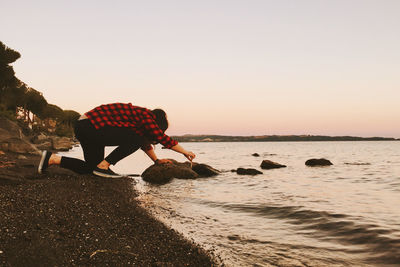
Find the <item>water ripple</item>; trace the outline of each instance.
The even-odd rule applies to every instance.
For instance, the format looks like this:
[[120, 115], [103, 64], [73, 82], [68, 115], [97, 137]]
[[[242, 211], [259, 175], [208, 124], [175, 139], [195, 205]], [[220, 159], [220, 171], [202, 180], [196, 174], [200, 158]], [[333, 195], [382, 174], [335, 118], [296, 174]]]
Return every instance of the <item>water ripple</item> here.
[[[251, 213], [265, 217], [285, 220], [289, 223], [293, 224], [304, 230], [313, 230], [307, 235], [312, 235], [313, 237], [327, 241], [334, 241], [345, 244], [358, 245], [362, 245], [364, 248], [357, 251], [367, 253], [374, 250], [374, 256], [370, 256], [368, 260], [382, 264], [391, 264], [400, 263], [400, 238], [393, 238], [394, 234], [398, 230], [387, 229], [375, 224], [361, 224], [357, 223], [357, 218], [343, 214], [333, 213], [323, 211], [305, 210], [300, 206], [270, 206], [218, 203], [214, 202], [210, 202], [206, 205], [228, 209], [232, 211]], [[236, 240], [245, 241], [238, 236], [229, 236], [229, 240]], [[251, 238], [250, 242], [262, 242]]]

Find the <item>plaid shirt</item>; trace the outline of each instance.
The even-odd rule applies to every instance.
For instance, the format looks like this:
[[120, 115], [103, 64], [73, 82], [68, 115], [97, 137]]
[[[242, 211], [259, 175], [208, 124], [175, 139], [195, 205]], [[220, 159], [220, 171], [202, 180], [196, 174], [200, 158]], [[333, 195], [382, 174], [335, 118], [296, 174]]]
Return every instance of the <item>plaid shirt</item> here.
[[[179, 143], [167, 135], [160, 129], [155, 120], [155, 115], [148, 109], [142, 107], [134, 106], [130, 103], [127, 104], [123, 103], [114, 103], [99, 106], [86, 113], [85, 114], [97, 130], [105, 126], [122, 127], [131, 128], [136, 133], [141, 136], [143, 136], [150, 140], [160, 143], [167, 148], [171, 148]], [[144, 144], [141, 149], [147, 150], [151, 149], [150, 144]]]

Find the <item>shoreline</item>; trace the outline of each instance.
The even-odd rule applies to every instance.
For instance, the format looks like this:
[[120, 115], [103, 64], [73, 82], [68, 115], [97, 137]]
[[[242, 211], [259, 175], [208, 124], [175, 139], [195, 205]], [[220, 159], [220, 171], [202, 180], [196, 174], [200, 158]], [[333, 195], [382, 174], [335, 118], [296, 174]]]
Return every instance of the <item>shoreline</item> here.
[[187, 239], [152, 216], [136, 200], [137, 193], [134, 188], [132, 179], [108, 179], [98, 178], [88, 175], [78, 175], [58, 167], [50, 168], [47, 174], [39, 175], [36, 171], [39, 155], [24, 155], [25, 159], [14, 153], [0, 154], [0, 265], [8, 266], [41, 265], [119, 265], [156, 266], [213, 266], [220, 265], [211, 254]]

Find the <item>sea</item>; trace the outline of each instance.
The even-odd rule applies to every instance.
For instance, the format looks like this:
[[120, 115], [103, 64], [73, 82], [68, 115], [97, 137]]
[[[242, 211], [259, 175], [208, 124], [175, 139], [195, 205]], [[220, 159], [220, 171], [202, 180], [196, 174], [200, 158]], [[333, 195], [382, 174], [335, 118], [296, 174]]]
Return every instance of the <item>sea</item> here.
[[[174, 179], [166, 185], [153, 185], [143, 181], [140, 177], [135, 177], [135, 187], [139, 194], [138, 198], [142, 206], [167, 225], [217, 256], [225, 266], [400, 266], [400, 141], [349, 141], [345, 142], [205, 142], [181, 143], [185, 148], [196, 153], [195, 162], [207, 164], [221, 171], [219, 176], [190, 180]], [[140, 150], [115, 165], [113, 171], [126, 174], [141, 174], [153, 162]], [[186, 160], [181, 154], [157, 146], [155, 151], [159, 158], [172, 158], [182, 162]], [[326, 167], [307, 167], [305, 161], [312, 158], [326, 158], [334, 164]], [[240, 167], [258, 169], [264, 173], [256, 176], [239, 175], [231, 171]], [[288, 166], [280, 169], [263, 170], [259, 167], [263, 160], [269, 160]], [[80, 146], [64, 154], [82, 158]], [[113, 148], [107, 148], [108, 153]], [[253, 156], [257, 152], [259, 157]]]

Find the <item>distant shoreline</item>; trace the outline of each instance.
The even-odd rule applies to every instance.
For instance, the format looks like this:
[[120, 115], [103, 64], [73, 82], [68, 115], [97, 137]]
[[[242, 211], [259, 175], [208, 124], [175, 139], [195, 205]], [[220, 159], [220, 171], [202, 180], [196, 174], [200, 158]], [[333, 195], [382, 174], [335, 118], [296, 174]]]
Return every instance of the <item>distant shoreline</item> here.
[[180, 142], [305, 142], [328, 141], [400, 141], [400, 139], [393, 138], [379, 137], [366, 137], [344, 136], [329, 136], [307, 135], [291, 135], [287, 136], [277, 135], [251, 136], [234, 136], [212, 135], [189, 135], [177, 136], [173, 136], [171, 137]]

